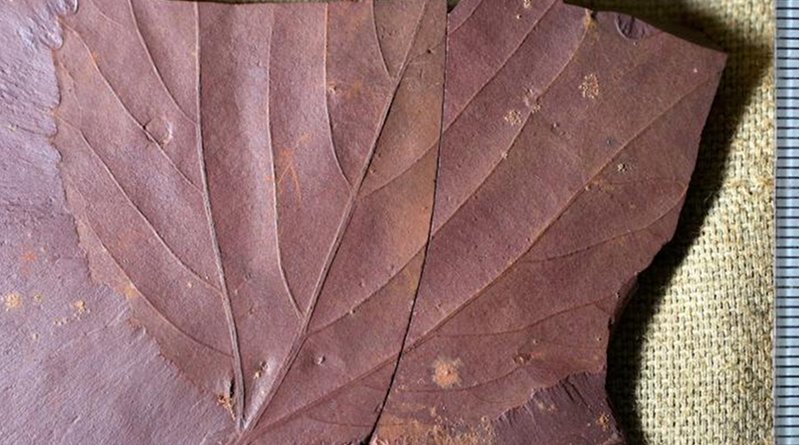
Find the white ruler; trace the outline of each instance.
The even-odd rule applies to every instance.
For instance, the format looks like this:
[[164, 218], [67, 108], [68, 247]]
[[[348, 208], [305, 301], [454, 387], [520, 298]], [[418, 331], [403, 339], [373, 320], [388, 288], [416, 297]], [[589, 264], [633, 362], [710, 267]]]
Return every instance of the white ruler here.
[[776, 251], [775, 282], [776, 286], [774, 367], [775, 371], [774, 391], [775, 399], [775, 445], [800, 445], [800, 432], [798, 428], [798, 341], [799, 335], [798, 300], [798, 210], [800, 206], [798, 199], [798, 74], [798, 18], [800, 0], [776, 0], [777, 26], [775, 51], [776, 55], [777, 147], [775, 195], [776, 217]]

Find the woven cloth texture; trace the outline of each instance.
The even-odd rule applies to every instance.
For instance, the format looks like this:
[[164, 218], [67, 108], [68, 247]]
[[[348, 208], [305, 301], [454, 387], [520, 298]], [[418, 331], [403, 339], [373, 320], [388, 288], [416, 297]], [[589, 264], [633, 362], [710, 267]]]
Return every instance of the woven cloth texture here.
[[773, 3], [768, 0], [586, 0], [578, 3], [600, 9], [611, 9], [633, 14], [656, 23], [676, 23], [701, 31], [729, 54], [728, 64], [704, 134], [697, 166], [676, 237], [657, 258], [650, 269], [640, 277], [640, 287], [627, 308], [609, 351], [609, 388], [615, 408], [632, 444], [766, 444], [772, 442], [772, 367], [773, 243], [774, 73], [772, 60], [774, 32]]

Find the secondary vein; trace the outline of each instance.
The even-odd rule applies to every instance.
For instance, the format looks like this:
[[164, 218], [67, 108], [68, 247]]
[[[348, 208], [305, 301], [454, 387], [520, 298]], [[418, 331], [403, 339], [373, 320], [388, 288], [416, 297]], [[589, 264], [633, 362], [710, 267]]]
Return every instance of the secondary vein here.
[[331, 265], [338, 252], [342, 240], [353, 214], [362, 184], [368, 172], [385, 126], [386, 119], [396, 100], [400, 87], [401, 82], [408, 66], [408, 59], [427, 10], [426, 5], [419, 17], [408, 49], [404, 58], [403, 65], [396, 79], [392, 96], [384, 110], [378, 133], [375, 138], [359, 175], [358, 180], [351, 189], [341, 220], [336, 232], [337, 234], [328, 251], [324, 265], [307, 308], [298, 334], [293, 341], [293, 346], [288, 358], [281, 367], [279, 371], [279, 376], [263, 403], [258, 409], [255, 415], [246, 421], [243, 432], [239, 437], [239, 441], [246, 440], [247, 436], [258, 422], [283, 382], [298, 356], [307, 336], [307, 330], [323, 287], [327, 279]]
[[204, 193], [202, 193], [207, 222], [219, 279], [221, 284], [222, 302], [228, 328], [233, 359], [234, 382], [233, 393], [233, 401], [234, 417], [238, 427], [242, 428], [245, 393], [241, 351], [236, 324], [228, 288], [225, 277], [219, 244], [210, 201], [210, 194], [207, 177], [207, 167], [204, 156], [202, 129], [201, 94], [202, 89], [201, 82], [200, 41], [199, 29], [200, 29], [199, 4], [194, 4], [195, 20], [196, 44], [196, 110], [197, 114], [196, 135], [198, 157], [200, 164], [201, 182]]

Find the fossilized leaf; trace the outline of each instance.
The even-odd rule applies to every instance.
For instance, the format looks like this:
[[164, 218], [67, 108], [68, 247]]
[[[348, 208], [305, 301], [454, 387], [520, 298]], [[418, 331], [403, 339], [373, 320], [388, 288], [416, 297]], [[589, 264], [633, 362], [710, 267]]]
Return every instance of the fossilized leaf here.
[[[614, 13], [594, 13], [556, 1], [499, 1], [465, 0], [449, 16], [444, 126], [431, 242], [403, 354], [377, 433], [391, 443], [449, 443], [444, 438], [468, 434], [479, 443], [495, 442], [500, 444], [615, 443], [622, 440], [604, 396], [606, 349], [611, 325], [636, 277], [673, 233], [695, 162], [701, 132], [724, 62], [724, 56]], [[444, 359], [456, 376], [437, 378]], [[631, 36], [631, 26], [644, 31]]]
[[[66, 442], [315, 444], [320, 443], [609, 443], [620, 438], [603, 391], [608, 329], [636, 277], [673, 232], [694, 163], [699, 137], [722, 68], [723, 56], [614, 13], [593, 14], [557, 1], [464, 1], [446, 18], [444, 1], [419, 0], [280, 5], [230, 5], [149, 0], [82, 0], [74, 12], [57, 2], [29, 0], [0, 9], [12, 32], [59, 36], [61, 41], [21, 40], [2, 60], [5, 67], [30, 66], [41, 75], [22, 86], [23, 74], [6, 70], [10, 108], [2, 117], [31, 127], [23, 136], [6, 134], [17, 177], [48, 205], [22, 200], [19, 186], [3, 188], [3, 214], [11, 229], [3, 257], [8, 331], [37, 333], [37, 353], [20, 359], [24, 370], [43, 358], [68, 373], [50, 373], [34, 387], [70, 403], [66, 416], [30, 437]], [[88, 383], [59, 384], [78, 370], [95, 368], [99, 392], [83, 390]], [[48, 135], [61, 158], [57, 169], [41, 135]], [[7, 389], [12, 405], [23, 403], [23, 393]], [[40, 109], [55, 108], [52, 123]], [[15, 423], [9, 437], [24, 437]], [[51, 418], [52, 407], [35, 411]]]
[[[59, 130], [54, 141], [61, 154], [65, 184], [96, 280], [113, 286], [129, 297], [138, 321], [149, 330], [167, 358], [230, 411], [242, 441], [256, 424], [275, 421], [347, 383], [353, 373], [367, 372], [383, 354], [399, 351], [421, 266], [421, 253], [430, 224], [437, 153], [419, 150], [438, 141], [443, 71], [444, 5], [434, 1], [236, 6], [131, 0], [123, 9], [114, 2], [95, 0], [82, 3], [76, 14], [63, 17], [64, 45], [54, 54], [62, 97], [56, 114]], [[326, 421], [331, 413], [312, 413], [301, 422], [324, 425], [325, 433], [288, 423], [292, 440], [330, 437], [366, 435], [384, 394], [355, 386], [333, 401], [356, 397], [362, 402], [347, 413], [368, 426], [334, 429]], [[400, 179], [377, 191], [375, 185], [401, 171]], [[388, 372], [374, 384], [388, 386]]]

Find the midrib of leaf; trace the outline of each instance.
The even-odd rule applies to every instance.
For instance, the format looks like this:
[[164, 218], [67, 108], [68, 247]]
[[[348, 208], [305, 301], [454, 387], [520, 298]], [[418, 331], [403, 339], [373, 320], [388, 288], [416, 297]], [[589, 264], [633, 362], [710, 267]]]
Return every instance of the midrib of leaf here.
[[213, 218], [211, 206], [202, 134], [202, 113], [201, 92], [202, 68], [200, 62], [200, 35], [199, 4], [195, 2], [194, 7], [195, 22], [196, 86], [196, 106], [197, 118], [195, 126], [196, 144], [197, 153], [200, 164], [200, 172], [203, 202], [219, 280], [221, 285], [222, 301], [231, 344], [234, 378], [234, 384], [232, 389], [234, 417], [237, 428], [241, 429], [243, 424], [244, 400], [245, 393], [244, 388], [243, 366], [237, 328], [223, 266], [216, 227]]
[[[308, 337], [308, 328], [322, 290], [330, 272], [330, 268], [339, 250], [342, 240], [352, 218], [360, 190], [374, 157], [378, 144], [385, 129], [386, 120], [396, 100], [398, 92], [408, 66], [408, 58], [415, 45], [417, 36], [430, 2], [426, 2], [418, 19], [409, 46], [403, 59], [403, 63], [394, 83], [392, 95], [383, 112], [379, 127], [356, 182], [350, 189], [350, 193], [337, 229], [335, 237], [329, 248], [322, 270], [313, 291], [309, 306], [305, 311], [299, 331], [292, 343], [292, 348], [288, 356], [279, 369], [279, 376], [251, 419], [246, 419], [238, 437], [233, 440], [232, 444], [238, 444], [245, 441], [258, 423], [291, 369]], [[328, 5], [326, 5], [326, 16]]]
[[[479, 298], [496, 283], [503, 278], [519, 263], [520, 259], [530, 252], [553, 226], [582, 194], [585, 190], [585, 186], [590, 185], [604, 169], [608, 166], [636, 140], [640, 137], [666, 114], [695, 92], [713, 80], [716, 75], [712, 75], [697, 84], [679, 98], [668, 105], [653, 118], [639, 129], [601, 164], [589, 177], [585, 182], [583, 187], [577, 188], [571, 197], [547, 223], [531, 242], [526, 250], [519, 255], [492, 280], [459, 305], [446, 317], [424, 332], [412, 343], [403, 347], [399, 354], [404, 354], [416, 348], [431, 338], [434, 333], [466, 307]], [[287, 421], [293, 417], [333, 397], [348, 387], [359, 382], [373, 374], [392, 361], [397, 359], [397, 354], [394, 354], [366, 372], [347, 382], [325, 396], [313, 401], [282, 417], [260, 429], [260, 433], [266, 433], [271, 428]], [[674, 205], [667, 212], [674, 210]]]

